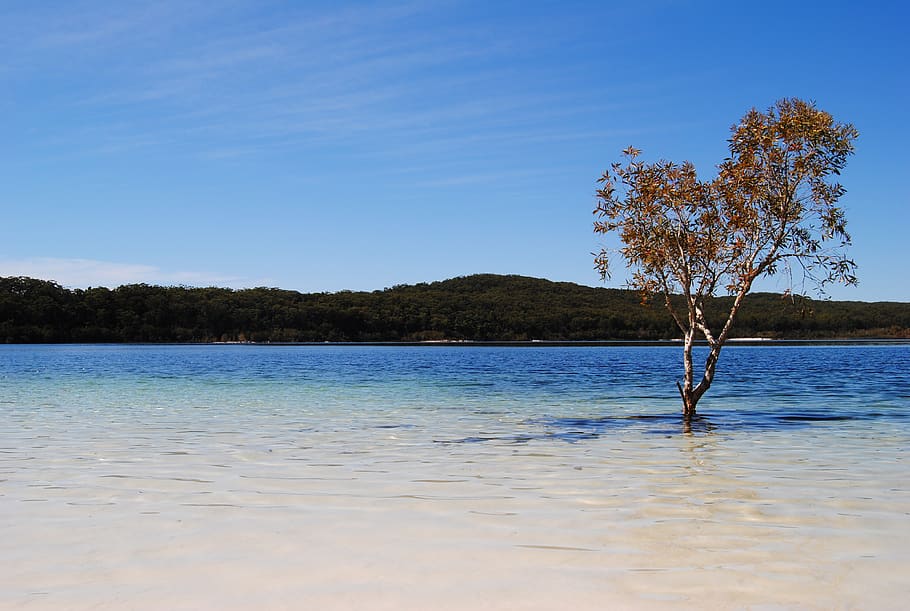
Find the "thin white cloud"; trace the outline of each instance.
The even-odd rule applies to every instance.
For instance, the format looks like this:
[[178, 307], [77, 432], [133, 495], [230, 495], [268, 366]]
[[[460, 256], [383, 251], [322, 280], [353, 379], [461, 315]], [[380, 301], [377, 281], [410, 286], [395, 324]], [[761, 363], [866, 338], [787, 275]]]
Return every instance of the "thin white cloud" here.
[[237, 288], [268, 285], [262, 280], [256, 282], [239, 277], [192, 271], [169, 271], [150, 265], [102, 261], [87, 259], [73, 259], [41, 257], [18, 259], [0, 259], [0, 276], [23, 276], [54, 281], [64, 286], [73, 288], [102, 287], [113, 288], [127, 284], [181, 285], [200, 286], [215, 286]]
[[[518, 117], [530, 115], [521, 128], [524, 133], [540, 121], [540, 114], [559, 105], [558, 101], [517, 112], [529, 95], [496, 91], [504, 75], [490, 73], [490, 59], [513, 54], [514, 36], [476, 25], [425, 32], [412, 26], [413, 17], [437, 21], [447, 11], [446, 3], [403, 2], [324, 9], [292, 9], [293, 19], [280, 23], [248, 2], [236, 2], [229, 11], [249, 16], [239, 28], [200, 5], [193, 8], [190, 21], [205, 24], [205, 37], [191, 34], [178, 3], [165, 3], [155, 9], [122, 7], [115, 9], [91, 1], [77, 16], [86, 27], [74, 28], [70, 21], [51, 16], [39, 39], [49, 66], [63, 48], [80, 50], [69, 69], [94, 69], [98, 85], [75, 91], [69, 107], [89, 116], [89, 121], [75, 121], [57, 137], [65, 141], [47, 147], [48, 151], [67, 149], [102, 153], [153, 147], [171, 147], [175, 139], [186, 144], [185, 153], [215, 159], [224, 151], [268, 150], [268, 143], [281, 150], [289, 141], [306, 150], [374, 133], [383, 143], [401, 139], [403, 129], [412, 138], [433, 140], [450, 131], [461, 133], [506, 123], [513, 126]], [[98, 52], [122, 47], [113, 61], [100, 62]], [[111, 116], [131, 118], [124, 129], [111, 129]], [[434, 133], [416, 133], [430, 127]]]

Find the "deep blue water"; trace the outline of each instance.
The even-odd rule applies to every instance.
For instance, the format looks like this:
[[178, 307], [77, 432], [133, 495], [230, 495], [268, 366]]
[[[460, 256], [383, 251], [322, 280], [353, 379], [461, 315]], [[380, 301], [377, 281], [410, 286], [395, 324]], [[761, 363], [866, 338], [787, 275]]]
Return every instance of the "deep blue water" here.
[[[51, 346], [0, 346], [0, 410], [24, 415], [39, 409], [140, 414], [153, 407], [176, 412], [194, 407], [233, 413], [267, 410], [292, 416], [302, 411], [327, 418], [350, 416], [352, 427], [366, 414], [387, 417], [387, 427], [409, 422], [408, 411], [470, 414], [491, 419], [486, 435], [447, 433], [436, 441], [526, 440], [543, 436], [573, 441], [627, 429], [663, 434], [680, 430], [679, 403], [675, 382], [681, 375], [680, 346], [529, 347], [459, 346], [299, 346], [201, 345], [187, 346], [55, 345]], [[694, 432], [731, 429], [755, 431], [870, 422], [910, 428], [910, 345], [730, 345], [722, 354], [715, 383], [700, 405]]]

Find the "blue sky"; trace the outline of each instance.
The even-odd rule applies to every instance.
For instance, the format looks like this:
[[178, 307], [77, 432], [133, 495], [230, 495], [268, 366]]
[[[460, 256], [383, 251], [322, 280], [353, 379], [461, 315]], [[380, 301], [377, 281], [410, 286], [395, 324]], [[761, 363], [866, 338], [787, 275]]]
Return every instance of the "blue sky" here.
[[[908, 51], [906, 24], [910, 11], [897, 2], [480, 2], [468, 1], [347, 3], [238, 1], [219, 2], [5, 2], [0, 7], [0, 105], [4, 137], [0, 155], [0, 275], [32, 275], [75, 286], [151, 283], [242, 287], [266, 285], [305, 291], [367, 290], [483, 272], [520, 274], [600, 286], [590, 253], [603, 243], [592, 231], [595, 181], [628, 144], [643, 149], [647, 158], [689, 159], [708, 177], [725, 153], [729, 127], [751, 107], [766, 108], [781, 96], [810, 99], [842, 121], [854, 122], [862, 135], [842, 180], [861, 286], [831, 289], [834, 299], [910, 301], [907, 167]], [[626, 276], [620, 268], [607, 286], [622, 286]], [[776, 291], [784, 285], [773, 281], [760, 287]]]

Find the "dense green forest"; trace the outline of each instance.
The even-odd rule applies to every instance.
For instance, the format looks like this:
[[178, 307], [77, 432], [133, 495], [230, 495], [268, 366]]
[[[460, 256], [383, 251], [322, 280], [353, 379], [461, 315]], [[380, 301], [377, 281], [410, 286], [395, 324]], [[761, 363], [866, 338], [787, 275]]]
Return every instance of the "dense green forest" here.
[[[675, 338], [680, 335], [662, 305], [643, 306], [637, 292], [590, 287], [519, 276], [478, 275], [431, 283], [394, 287], [379, 291], [307, 294], [272, 288], [244, 289], [165, 287], [136, 284], [115, 288], [66, 289], [53, 282], [21, 277], [0, 278], [0, 343], [53, 342], [199, 342], [222, 341], [283, 342], [347, 342], [457, 340], [494, 341], [537, 340], [650, 340]], [[774, 294], [750, 295], [738, 318], [734, 336], [800, 339], [910, 337], [910, 304], [790, 300]], [[717, 297], [710, 306], [716, 316], [724, 312], [730, 300]]]

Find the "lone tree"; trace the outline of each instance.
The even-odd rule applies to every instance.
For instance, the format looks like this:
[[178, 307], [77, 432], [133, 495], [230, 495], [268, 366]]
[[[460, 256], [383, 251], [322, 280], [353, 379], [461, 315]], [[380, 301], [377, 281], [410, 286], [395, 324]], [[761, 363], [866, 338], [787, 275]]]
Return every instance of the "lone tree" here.
[[[692, 164], [661, 161], [646, 164], [638, 159], [642, 152], [630, 146], [623, 152], [625, 163], [615, 163], [598, 181], [595, 233], [617, 232], [623, 245], [618, 251], [634, 274], [629, 285], [640, 290], [646, 300], [660, 295], [684, 337], [684, 379], [677, 384], [683, 403], [683, 417], [688, 424], [695, 414], [697, 403], [712, 384], [720, 352], [728, 338], [743, 300], [757, 279], [786, 271], [792, 288], [794, 270], [822, 290], [830, 282], [856, 285], [855, 263], [844, 254], [851, 241], [842, 209], [836, 204], [846, 190], [834, 179], [845, 165], [858, 131], [850, 124], [836, 123], [831, 115], [800, 99], [781, 99], [764, 113], [752, 108], [731, 131], [728, 156], [718, 167], [714, 180], [700, 181]], [[735, 298], [723, 326], [711, 329], [705, 315], [705, 301], [722, 290]], [[710, 350], [697, 384], [693, 368], [693, 345], [698, 334], [704, 337]], [[610, 277], [609, 252], [601, 249], [594, 262], [603, 279]]]

